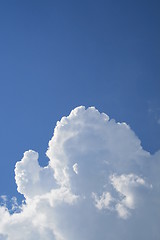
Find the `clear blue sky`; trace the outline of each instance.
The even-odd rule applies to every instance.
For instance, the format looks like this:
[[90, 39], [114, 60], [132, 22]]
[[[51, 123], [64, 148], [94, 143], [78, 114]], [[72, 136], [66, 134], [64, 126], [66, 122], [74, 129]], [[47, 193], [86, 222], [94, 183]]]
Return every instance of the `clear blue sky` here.
[[160, 115], [160, 2], [155, 0], [114, 1], [110, 0], [85, 0], [77, 1], [73, 0], [19, 1], [0, 1], [0, 108], [1, 112], [0, 123], [0, 144], [1, 148], [0, 171], [0, 195], [6, 194], [10, 197], [16, 194], [16, 185], [14, 179], [14, 164], [22, 158], [24, 150], [33, 149], [40, 153], [40, 163], [44, 165], [48, 162], [45, 154], [48, 143], [56, 123], [63, 115], [68, 115], [73, 108], [80, 105], [95, 106], [100, 112], [104, 112], [118, 121], [124, 121], [128, 123], [141, 140], [144, 148], [152, 153], [160, 149], [160, 126], [158, 122]]

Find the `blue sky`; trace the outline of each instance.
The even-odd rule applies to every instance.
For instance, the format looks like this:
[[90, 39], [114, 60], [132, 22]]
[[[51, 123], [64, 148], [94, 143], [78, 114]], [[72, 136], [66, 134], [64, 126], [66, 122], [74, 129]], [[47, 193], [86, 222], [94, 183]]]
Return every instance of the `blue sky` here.
[[45, 165], [48, 161], [45, 154], [50, 139], [57, 120], [63, 116], [69, 114], [72, 109], [80, 105], [95, 106], [100, 112], [104, 112], [117, 121], [127, 122], [141, 140], [144, 149], [153, 153], [160, 148], [160, 126], [158, 122], [160, 118], [160, 35], [160, 18], [159, 11], [160, 5], [159, 1], [101, 1], [88, 0], [82, 1], [47, 1], [1, 1], [0, 6], [0, 104], [1, 108], [0, 127], [1, 160], [0, 165], [0, 193], [10, 196], [18, 196], [14, 179], [14, 167], [16, 162], [22, 158], [24, 150], [33, 149], [40, 153], [40, 164]]

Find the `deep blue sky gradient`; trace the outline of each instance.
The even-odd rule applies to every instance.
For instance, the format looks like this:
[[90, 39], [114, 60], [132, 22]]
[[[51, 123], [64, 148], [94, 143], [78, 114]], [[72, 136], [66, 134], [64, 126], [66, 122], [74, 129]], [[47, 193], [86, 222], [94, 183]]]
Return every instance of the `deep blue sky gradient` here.
[[0, 195], [6, 194], [10, 197], [16, 194], [16, 186], [14, 180], [14, 164], [22, 158], [24, 150], [32, 149], [38, 151], [40, 155], [40, 162], [43, 166], [48, 161], [45, 155], [49, 139], [51, 138], [56, 122], [64, 115], [68, 115], [71, 110], [79, 105], [94, 106], [101, 112], [107, 113], [111, 118], [128, 123], [142, 141], [142, 146], [152, 153], [160, 149], [160, 125], [158, 121], [160, 115], [160, 0], [136, 0], [132, 1], [122, 0], [83, 0], [79, 1], [71, 0], [52, 1], [48, 0], [43, 1], [39, 0], [25, 1], [0, 1], [0, 108], [1, 112], [0, 123], [0, 144], [1, 148], [0, 171]]

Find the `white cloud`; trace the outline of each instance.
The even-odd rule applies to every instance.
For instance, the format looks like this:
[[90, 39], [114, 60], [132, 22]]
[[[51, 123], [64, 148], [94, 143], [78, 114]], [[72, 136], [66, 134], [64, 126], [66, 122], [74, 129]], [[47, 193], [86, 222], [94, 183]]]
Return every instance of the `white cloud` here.
[[160, 178], [159, 174], [160, 160], [160, 151], [153, 156], [141, 147], [141, 142], [135, 134], [126, 123], [117, 123], [105, 114], [101, 114], [93, 107], [86, 109], [83, 107], [78, 107], [72, 111], [68, 117], [64, 117], [58, 122], [46, 153], [49, 159], [49, 163], [47, 167], [40, 167], [38, 161], [38, 153], [31, 150], [25, 152], [22, 160], [16, 163], [15, 170], [15, 178], [17, 186], [17, 190], [24, 195], [26, 203], [18, 207], [15, 197], [12, 200], [13, 215], [3, 204], [0, 208], [0, 239], [17, 240], [23, 239], [28, 240], [42, 239], [43, 240], [77, 240], [88, 239], [86, 240], [109, 239], [115, 240], [124, 239], [132, 239], [159, 240], [160, 232], [159, 228], [160, 216]]
[[76, 162], [73, 166], [73, 170], [77, 175], [78, 173], [78, 164]]
[[118, 202], [115, 207], [120, 217], [124, 218], [125, 220], [130, 214], [129, 209], [134, 209], [136, 204], [136, 195], [137, 197], [136, 188], [138, 188], [140, 186], [147, 186], [144, 180], [144, 179], [141, 178], [133, 174], [123, 175], [125, 174], [118, 176], [113, 175], [111, 176], [110, 177], [111, 183], [117, 192], [119, 193], [120, 199], [118, 199]]
[[93, 193], [92, 192], [92, 196], [95, 201], [95, 206], [100, 210], [104, 209], [102, 208], [106, 209], [110, 209], [110, 204], [113, 200], [114, 202], [114, 200], [109, 192], [103, 192], [103, 193], [102, 195], [98, 197], [97, 194]]
[[0, 202], [1, 206], [6, 206], [7, 200], [7, 196], [5, 195], [1, 195], [0, 198]]

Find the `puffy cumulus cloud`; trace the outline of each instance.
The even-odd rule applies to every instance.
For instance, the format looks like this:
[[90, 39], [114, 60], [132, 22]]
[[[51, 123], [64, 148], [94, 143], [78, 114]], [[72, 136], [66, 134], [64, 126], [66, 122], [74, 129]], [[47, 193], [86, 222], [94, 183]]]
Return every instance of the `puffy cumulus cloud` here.
[[[34, 151], [30, 150], [24, 153], [22, 160], [16, 163], [15, 170], [15, 178], [18, 192], [24, 195], [26, 201], [21, 206], [17, 206], [16, 198], [12, 198], [13, 206], [12, 212], [7, 209], [6, 196], [1, 196], [3, 203], [0, 208], [0, 239], [15, 240], [33, 240], [37, 239], [44, 240], [80, 240], [84, 239], [91, 240], [104, 239], [117, 240], [122, 239], [126, 240], [141, 239], [149, 240], [151, 239], [158, 240], [160, 235], [159, 223], [160, 221], [160, 151], [153, 155], [143, 149], [139, 139], [126, 123], [117, 123], [112, 118], [110, 121], [108, 116], [92, 107], [85, 109], [85, 107], [79, 107], [70, 112], [69, 116], [62, 118], [56, 125], [52, 139], [49, 142], [49, 146], [46, 153], [49, 159], [48, 167], [41, 167], [38, 162], [38, 154]], [[19, 211], [14, 211], [14, 209], [19, 207]]]
[[15, 170], [15, 178], [18, 192], [19, 192], [24, 195], [25, 198], [32, 198], [36, 195], [40, 195], [44, 194], [48, 192], [56, 186], [53, 174], [53, 169], [49, 166], [43, 168], [39, 166], [38, 159], [38, 153], [35, 152], [31, 150], [25, 152], [23, 157], [21, 161], [16, 163]]

